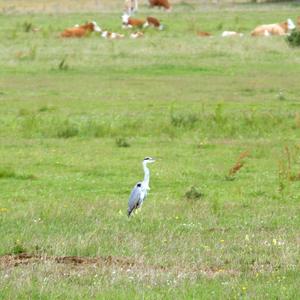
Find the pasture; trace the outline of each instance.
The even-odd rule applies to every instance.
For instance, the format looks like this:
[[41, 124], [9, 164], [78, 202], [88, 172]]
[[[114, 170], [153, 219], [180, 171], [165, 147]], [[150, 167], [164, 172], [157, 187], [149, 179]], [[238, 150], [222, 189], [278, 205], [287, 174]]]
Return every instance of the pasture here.
[[[121, 29], [121, 10], [115, 5], [104, 10], [78, 9], [74, 11], [54, 9], [44, 12], [27, 10], [21, 11], [3, 7], [0, 16], [0, 186], [0, 299], [296, 299], [300, 297], [300, 191], [300, 50], [289, 48], [283, 37], [253, 38], [248, 34], [256, 25], [283, 21], [300, 15], [300, 6], [294, 3], [276, 4], [205, 5], [194, 1], [177, 3], [169, 14], [141, 6], [139, 16], [157, 16], [167, 28], [163, 31], [148, 29], [142, 39], [105, 40], [94, 34], [82, 39], [60, 39], [59, 34], [63, 29], [88, 20], [96, 20], [102, 29], [128, 33]], [[151, 167], [151, 190], [141, 212], [129, 220], [126, 215], [127, 202], [131, 189], [143, 176], [141, 161], [146, 156], [152, 156], [158, 159]], [[220, 38], [222, 30], [235, 30], [245, 33], [244, 37]], [[208, 38], [196, 37], [197, 30], [210, 31], [215, 36]]]

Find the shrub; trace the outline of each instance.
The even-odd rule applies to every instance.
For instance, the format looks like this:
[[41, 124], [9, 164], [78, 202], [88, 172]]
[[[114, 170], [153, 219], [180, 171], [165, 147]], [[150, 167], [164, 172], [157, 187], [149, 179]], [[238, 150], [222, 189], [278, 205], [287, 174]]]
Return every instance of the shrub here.
[[293, 47], [300, 47], [300, 31], [298, 30], [293, 30], [290, 35], [286, 37], [286, 40], [289, 45]]

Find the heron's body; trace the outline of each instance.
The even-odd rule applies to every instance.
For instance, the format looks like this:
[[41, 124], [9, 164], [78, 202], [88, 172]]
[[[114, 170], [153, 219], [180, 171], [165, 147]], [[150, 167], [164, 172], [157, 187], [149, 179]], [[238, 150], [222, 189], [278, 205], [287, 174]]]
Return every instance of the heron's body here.
[[148, 190], [150, 190], [149, 184], [150, 176], [150, 172], [148, 168], [147, 167], [147, 163], [151, 163], [155, 161], [151, 158], [148, 157], [144, 159], [143, 163], [144, 175], [144, 179], [142, 182], [138, 182], [134, 187], [130, 195], [128, 202], [128, 216], [130, 216], [134, 211], [142, 206], [143, 202], [146, 198], [147, 196]]

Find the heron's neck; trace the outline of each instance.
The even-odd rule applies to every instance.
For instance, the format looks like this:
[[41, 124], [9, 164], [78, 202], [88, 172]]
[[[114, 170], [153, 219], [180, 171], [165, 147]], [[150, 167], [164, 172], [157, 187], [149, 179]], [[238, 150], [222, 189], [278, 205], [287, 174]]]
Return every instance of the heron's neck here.
[[150, 173], [149, 169], [147, 168], [146, 163], [143, 163], [144, 174], [144, 178], [143, 182], [146, 187], [149, 187]]

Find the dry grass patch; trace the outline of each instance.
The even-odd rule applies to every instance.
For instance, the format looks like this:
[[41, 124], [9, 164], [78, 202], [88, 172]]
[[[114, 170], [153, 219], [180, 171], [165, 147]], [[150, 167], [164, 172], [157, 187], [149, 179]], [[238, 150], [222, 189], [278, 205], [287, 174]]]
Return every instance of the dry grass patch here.
[[153, 265], [147, 264], [142, 261], [138, 261], [129, 258], [108, 256], [104, 257], [91, 257], [69, 256], [56, 256], [38, 255], [23, 253], [16, 255], [9, 254], [0, 257], [0, 269], [7, 271], [20, 266], [43, 264], [62, 265], [64, 266], [65, 274], [71, 269], [77, 268], [78, 272], [88, 272], [90, 268], [106, 270], [116, 270], [120, 273], [133, 273], [140, 278], [155, 274], [159, 277], [165, 275], [168, 277], [173, 277], [179, 279], [185, 279], [194, 280], [200, 276], [203, 276], [209, 278], [214, 278], [218, 276], [239, 276], [240, 272], [237, 270], [213, 267], [197, 267], [187, 268], [179, 266], [170, 266], [166, 267], [161, 265]]

